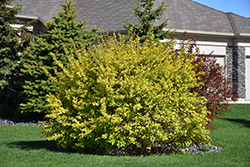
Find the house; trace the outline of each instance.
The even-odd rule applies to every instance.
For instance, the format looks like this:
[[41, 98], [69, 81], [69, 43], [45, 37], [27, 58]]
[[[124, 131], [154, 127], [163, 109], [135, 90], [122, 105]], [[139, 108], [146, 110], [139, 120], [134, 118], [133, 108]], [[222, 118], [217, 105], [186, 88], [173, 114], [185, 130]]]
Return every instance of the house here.
[[[218, 61], [221, 65], [227, 65], [226, 71], [226, 75], [229, 80], [233, 81], [233, 85], [237, 90], [237, 96], [239, 101], [243, 101], [250, 100], [250, 18], [246, 18], [232, 13], [225, 13], [190, 0], [164, 0], [166, 4], [170, 5], [164, 13], [164, 19], [170, 18], [169, 24], [164, 30], [172, 29], [176, 30], [175, 35], [176, 38], [180, 38], [185, 31], [190, 36], [192, 35], [196, 40], [201, 52], [208, 55], [212, 50]], [[115, 31], [123, 33], [127, 31], [122, 27], [123, 23], [120, 18], [126, 19], [136, 24], [139, 20], [129, 11], [133, 11], [131, 4], [139, 5], [138, 0], [82, 0], [75, 3], [76, 10], [80, 8], [82, 9], [79, 13], [79, 19], [82, 20], [88, 19], [89, 28], [94, 27], [95, 25], [103, 27], [105, 31], [111, 33]], [[21, 2], [23, 6], [23, 11], [16, 16], [23, 21], [38, 19], [38, 22], [33, 25], [33, 32], [35, 35], [42, 31], [46, 31], [44, 24], [47, 20], [52, 20], [52, 13], [57, 13], [56, 8], [60, 8], [61, 4], [60, 0], [16, 0], [13, 5]], [[155, 0], [155, 6], [159, 6], [163, 0]], [[157, 25], [161, 21], [156, 21]]]

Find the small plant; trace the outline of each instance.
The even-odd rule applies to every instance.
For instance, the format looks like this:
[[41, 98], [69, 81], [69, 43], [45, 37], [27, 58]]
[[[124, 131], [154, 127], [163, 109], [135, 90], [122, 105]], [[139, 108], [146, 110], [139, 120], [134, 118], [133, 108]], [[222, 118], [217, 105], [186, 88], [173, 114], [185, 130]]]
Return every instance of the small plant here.
[[56, 92], [47, 96], [48, 108], [48, 113], [46, 116], [48, 124], [44, 126], [42, 132], [48, 140], [55, 140], [58, 146], [82, 152], [96, 150], [106, 153], [112, 148], [122, 148], [127, 152], [135, 152], [142, 155], [147, 155], [152, 148], [170, 144], [172, 147], [191, 144], [193, 141], [198, 142], [209, 142], [209, 130], [204, 127], [208, 121], [204, 98], [200, 96], [195, 92], [188, 91], [190, 87], [200, 86], [197, 80], [195, 68], [199, 65], [191, 65], [194, 55], [185, 51], [186, 47], [180, 51], [180, 56], [176, 56], [174, 49], [175, 42], [169, 47], [145, 41], [143, 48], [137, 47], [141, 41], [139, 37], [125, 41], [121, 35], [118, 42], [115, 33], [114, 36], [87, 51], [83, 47], [80, 49], [76, 48], [67, 53], [69, 61], [65, 67], [56, 57], [55, 54], [51, 54], [54, 60], [61, 69], [60, 72], [56, 71], [56, 77], [54, 77], [47, 71], [50, 78], [58, 88]]
[[200, 146], [199, 150], [200, 149], [202, 151], [209, 151], [210, 149], [208, 147], [204, 146]]

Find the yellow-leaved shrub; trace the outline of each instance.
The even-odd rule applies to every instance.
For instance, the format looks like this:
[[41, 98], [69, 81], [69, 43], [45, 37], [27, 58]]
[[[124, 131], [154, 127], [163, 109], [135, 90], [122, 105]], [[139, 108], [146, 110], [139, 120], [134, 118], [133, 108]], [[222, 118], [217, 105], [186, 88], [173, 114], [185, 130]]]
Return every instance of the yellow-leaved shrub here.
[[195, 66], [191, 65], [194, 55], [186, 52], [184, 47], [177, 55], [174, 49], [174, 42], [170, 43], [171, 46], [154, 44], [145, 42], [143, 48], [139, 46], [139, 38], [133, 40], [125, 41], [121, 36], [118, 41], [115, 33], [114, 36], [100, 43], [94, 47], [86, 51], [85, 49], [77, 50], [68, 55], [69, 62], [66, 67], [54, 58], [63, 71], [56, 73], [58, 78], [50, 77], [57, 86], [57, 94], [48, 94], [48, 106], [49, 110], [46, 116], [48, 120], [48, 124], [44, 126], [42, 132], [48, 140], [55, 140], [58, 146], [81, 152], [88, 150], [93, 150], [102, 149], [107, 152], [112, 148], [124, 148], [124, 150], [136, 148], [146, 152], [156, 146], [169, 144], [173, 146], [188, 145], [192, 142], [209, 142], [209, 130], [204, 127], [209, 120], [206, 118], [207, 112], [205, 105], [205, 98], [197, 96], [196, 92], [188, 92], [189, 88], [200, 86], [196, 79]]

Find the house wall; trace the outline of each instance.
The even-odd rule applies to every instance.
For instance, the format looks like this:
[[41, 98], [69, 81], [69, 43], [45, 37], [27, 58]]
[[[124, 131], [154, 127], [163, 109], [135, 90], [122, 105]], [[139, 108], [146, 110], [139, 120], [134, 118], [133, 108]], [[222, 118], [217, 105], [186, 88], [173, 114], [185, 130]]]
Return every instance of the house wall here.
[[[231, 86], [237, 89], [235, 96], [239, 99], [237, 100], [250, 100], [250, 43], [250, 39], [246, 38], [238, 39], [233, 36], [229, 37], [223, 36], [225, 37], [198, 35], [192, 35], [197, 42], [197, 46], [198, 46], [201, 54], [209, 55], [213, 51], [212, 55], [216, 56], [217, 62], [223, 65], [227, 66], [225, 70], [225, 75], [227, 79], [233, 81]], [[180, 34], [176, 34], [174, 38], [180, 39], [184, 35]]]
[[[39, 20], [37, 21], [31, 24], [33, 25], [29, 27], [27, 27], [28, 31], [32, 32], [35, 36], [43, 32], [46, 32], [47, 30], [47, 29], [43, 23], [44, 22], [42, 22]], [[24, 26], [24, 24], [11, 24], [12, 27], [16, 29], [22, 27], [20, 26]], [[26, 23], [27, 22], [32, 21], [29, 19], [18, 19]]]
[[245, 78], [246, 94], [246, 100], [250, 100], [250, 44], [246, 39], [242, 39], [244, 40], [239, 41], [238, 46], [245, 47]]
[[[232, 45], [233, 42], [232, 39], [228, 38], [222, 38], [207, 36], [194, 36], [193, 34], [193, 38], [196, 40], [197, 46], [199, 49], [200, 53], [206, 55], [211, 55], [216, 56], [217, 60], [217, 62], [224, 66], [228, 64], [227, 50], [227, 46]], [[176, 37], [174, 38], [180, 39], [184, 35], [178, 34], [174, 36]], [[225, 75], [227, 76], [227, 69]], [[189, 38], [190, 36], [186, 37]]]
[[35, 22], [37, 23], [33, 23], [34, 30], [33, 33], [35, 35], [37, 35], [43, 32], [46, 32], [47, 30], [47, 29], [42, 22]]

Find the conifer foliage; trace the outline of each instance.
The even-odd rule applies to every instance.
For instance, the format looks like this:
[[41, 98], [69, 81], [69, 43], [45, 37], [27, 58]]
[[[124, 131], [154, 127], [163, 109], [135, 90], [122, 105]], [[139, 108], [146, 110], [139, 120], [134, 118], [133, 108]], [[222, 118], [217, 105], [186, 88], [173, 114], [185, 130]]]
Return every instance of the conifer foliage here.
[[45, 73], [43, 69], [44, 68], [53, 74], [58, 67], [53, 60], [51, 56], [51, 53], [55, 54], [56, 58], [64, 64], [68, 63], [67, 62], [67, 58], [65, 53], [65, 49], [69, 49], [72, 45], [73, 40], [76, 48], [78, 48], [84, 45], [86, 47], [90, 46], [98, 37], [96, 31], [99, 29], [95, 27], [88, 31], [87, 32], [87, 27], [86, 20], [82, 22], [77, 20], [78, 15], [77, 13], [81, 10], [76, 11], [74, 7], [75, 2], [70, 1], [66, 0], [66, 3], [62, 2], [62, 8], [58, 10], [58, 15], [53, 14], [53, 21], [48, 21], [46, 25], [47, 29], [47, 32], [37, 36], [36, 42], [31, 48], [32, 51], [26, 54], [24, 58], [24, 69], [22, 70], [22, 74], [26, 81], [22, 88], [24, 88], [23, 95], [26, 101], [20, 105], [21, 112], [32, 112], [45, 114], [46, 110], [45, 106], [46, 100], [46, 95], [50, 92], [55, 92], [56, 88], [49, 80], [48, 82], [48, 77]]
[[164, 2], [156, 9], [153, 9], [155, 0], [139, 0], [140, 5], [138, 6], [132, 5], [134, 10], [135, 11], [130, 11], [139, 18], [139, 24], [134, 24], [130, 22], [121, 18], [121, 20], [126, 24], [122, 25], [128, 30], [133, 29], [134, 33], [140, 37], [140, 41], [141, 45], [147, 39], [151, 39], [153, 33], [154, 37], [153, 41], [155, 42], [159, 42], [159, 40], [165, 39], [165, 38], [170, 36], [173, 32], [169, 31], [171, 30], [166, 31], [162, 31], [164, 27], [168, 26], [168, 22], [169, 18], [164, 21], [158, 25], [154, 25], [156, 19], [159, 20], [161, 19], [164, 12], [168, 5], [165, 5]]
[[20, 79], [19, 74], [22, 63], [22, 56], [21, 56], [25, 49], [29, 46], [31, 41], [32, 41], [33, 35], [27, 32], [27, 27], [29, 23], [21, 27], [16, 29], [11, 26], [12, 25], [20, 23], [20, 21], [16, 18], [16, 14], [21, 11], [22, 6], [19, 4], [13, 7], [9, 6], [12, 0], [1, 0], [0, 3], [0, 111], [2, 116], [4, 111], [6, 116], [12, 113], [6, 113], [6, 111], [12, 111], [16, 109], [16, 104], [18, 103], [19, 99], [17, 95], [22, 89], [21, 85], [19, 82]]

